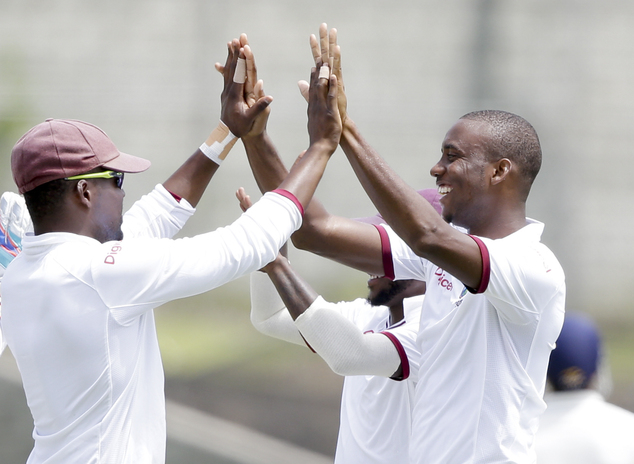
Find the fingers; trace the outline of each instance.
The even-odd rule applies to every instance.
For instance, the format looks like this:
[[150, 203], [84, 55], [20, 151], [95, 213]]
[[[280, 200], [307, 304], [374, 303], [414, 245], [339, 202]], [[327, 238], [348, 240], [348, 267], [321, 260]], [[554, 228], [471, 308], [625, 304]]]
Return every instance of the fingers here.
[[216, 61], [215, 66], [214, 64], [215, 68], [220, 74], [224, 74], [224, 66], [221, 64], [217, 62]]
[[243, 47], [247, 46], [249, 43], [247, 37], [248, 36], [244, 33], [242, 33], [239, 38], [240, 46]]
[[330, 57], [331, 71], [337, 76], [338, 80], [338, 84], [341, 89], [343, 86], [342, 74], [341, 59], [341, 49], [337, 42], [337, 28], [331, 28], [329, 35], [329, 47]]
[[337, 31], [334, 27], [330, 30], [329, 37], [329, 63], [330, 67], [334, 72], [334, 54], [337, 47]]
[[245, 211], [252, 206], [252, 202], [250, 196], [246, 193], [244, 188], [240, 187], [236, 192], [236, 197], [238, 200], [241, 208], [243, 212]]
[[321, 59], [321, 51], [316, 37], [313, 33], [310, 36], [310, 42], [311, 50], [315, 64], [315, 66], [320, 67], [322, 62]]
[[259, 79], [256, 83], [253, 90], [254, 95], [256, 99], [261, 99], [259, 98], [265, 97], [265, 95], [263, 87], [263, 80]]
[[248, 44], [244, 46], [243, 50], [246, 62], [246, 78], [244, 90], [245, 94], [245, 98], [249, 107], [253, 105], [258, 97], [254, 94], [254, 85], [257, 80], [257, 69], [255, 63], [254, 56], [251, 49]]
[[329, 80], [328, 97], [328, 103], [331, 108], [332, 112], [338, 112], [337, 101], [337, 95], [338, 91], [337, 84], [337, 77], [332, 73]]
[[301, 94], [308, 103], [309, 100], [309, 90], [310, 86], [308, 82], [303, 80], [298, 81], [298, 86]]
[[265, 96], [258, 99], [251, 107], [246, 110], [245, 116], [250, 120], [254, 120], [262, 113], [266, 110], [273, 100], [273, 96]]
[[322, 22], [319, 29], [320, 39], [321, 57], [321, 61], [322, 65], [325, 64], [330, 63], [329, 56], [329, 42], [327, 24]]

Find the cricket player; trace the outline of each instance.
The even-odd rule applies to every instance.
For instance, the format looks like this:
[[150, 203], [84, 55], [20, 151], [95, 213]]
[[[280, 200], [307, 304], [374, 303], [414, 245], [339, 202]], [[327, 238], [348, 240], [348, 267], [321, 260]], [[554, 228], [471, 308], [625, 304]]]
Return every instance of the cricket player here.
[[336, 106], [336, 76], [330, 76], [327, 66], [311, 73], [311, 105], [308, 112], [309, 148], [277, 191], [268, 194], [229, 226], [190, 238], [171, 239], [189, 217], [207, 184], [237, 138], [249, 133], [258, 115], [272, 102], [267, 95], [250, 106], [246, 104], [244, 51], [237, 38], [228, 44], [228, 57], [223, 70], [221, 124], [175, 174], [136, 203], [122, 218], [124, 173], [141, 172], [150, 166], [147, 160], [122, 153], [99, 127], [80, 121], [50, 119], [32, 128], [14, 146], [11, 159], [13, 176], [20, 193], [24, 195], [35, 233], [24, 237], [22, 251], [11, 263], [4, 274], [2, 327], [21, 374], [26, 396], [34, 421], [34, 448], [27, 463], [161, 464], [165, 459], [165, 431], [164, 376], [154, 323], [153, 309], [165, 302], [205, 292], [264, 266], [276, 257], [279, 249], [301, 224], [303, 205], [307, 205], [339, 140], [341, 124]]
[[[410, 462], [423, 464], [530, 463], [536, 462], [534, 442], [539, 420], [546, 406], [543, 399], [548, 359], [563, 324], [565, 293], [564, 273], [555, 256], [540, 240], [544, 224], [526, 217], [526, 201], [541, 164], [541, 149], [536, 130], [522, 117], [503, 111], [477, 111], [462, 116], [448, 131], [441, 145], [441, 158], [430, 170], [442, 197], [443, 217], [439, 217], [430, 204], [400, 178], [365, 140], [348, 113], [341, 71], [341, 55], [335, 31], [321, 25], [319, 42], [312, 36], [311, 47], [316, 63], [332, 63], [339, 87], [338, 106], [343, 125], [340, 144], [362, 186], [388, 225], [376, 227], [327, 214], [323, 208], [308, 209], [302, 226], [292, 237], [294, 245], [372, 274], [395, 279], [415, 279], [427, 282], [417, 341], [421, 355], [413, 416]], [[264, 192], [276, 187], [282, 174], [276, 154], [265, 132], [243, 139], [258, 184]]]
[[[334, 303], [327, 302], [319, 295], [295, 272], [286, 258], [280, 254], [260, 272], [251, 273], [251, 321], [258, 330], [267, 335], [297, 344], [309, 347], [323, 358], [335, 373], [345, 376], [341, 400], [339, 431], [335, 455], [335, 464], [359, 462], [370, 464], [386, 464], [396, 462], [407, 462], [411, 432], [411, 416], [420, 355], [416, 343], [425, 283], [417, 280], [394, 281], [383, 277], [373, 277], [368, 281], [369, 293], [367, 299], [360, 298], [353, 301]], [[427, 189], [419, 192], [440, 209], [436, 189]], [[251, 201], [241, 188], [237, 193], [243, 207], [248, 207]], [[356, 219], [373, 224], [382, 224], [382, 217], [378, 216]]]

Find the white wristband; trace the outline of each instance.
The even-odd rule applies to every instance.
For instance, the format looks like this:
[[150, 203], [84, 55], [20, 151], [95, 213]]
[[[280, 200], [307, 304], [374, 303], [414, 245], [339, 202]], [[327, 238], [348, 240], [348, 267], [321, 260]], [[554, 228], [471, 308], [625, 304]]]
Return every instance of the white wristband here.
[[214, 130], [206, 141], [199, 147], [200, 151], [204, 154], [211, 160], [220, 165], [238, 139], [221, 120], [218, 125]]

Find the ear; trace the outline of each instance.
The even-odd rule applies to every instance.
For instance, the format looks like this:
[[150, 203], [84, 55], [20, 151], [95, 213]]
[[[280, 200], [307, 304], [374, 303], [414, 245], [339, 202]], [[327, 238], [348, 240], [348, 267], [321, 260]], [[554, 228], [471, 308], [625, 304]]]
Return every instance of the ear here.
[[507, 158], [503, 158], [493, 163], [494, 170], [491, 179], [491, 184], [496, 185], [504, 181], [513, 169], [513, 163]]
[[89, 184], [85, 179], [81, 179], [77, 183], [73, 192], [73, 196], [77, 202], [79, 204], [85, 207], [91, 208], [92, 195]]

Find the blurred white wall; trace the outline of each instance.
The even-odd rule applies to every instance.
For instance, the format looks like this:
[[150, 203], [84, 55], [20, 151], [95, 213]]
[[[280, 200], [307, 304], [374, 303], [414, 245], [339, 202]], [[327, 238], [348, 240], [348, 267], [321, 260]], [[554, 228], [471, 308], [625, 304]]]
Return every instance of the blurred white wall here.
[[[567, 273], [569, 306], [603, 317], [630, 319], [629, 287], [634, 253], [631, 208], [634, 132], [634, 3], [627, 0], [588, 1], [414, 0], [391, 2], [382, 0], [266, 1], [147, 0], [98, 2], [93, 0], [0, 0], [0, 189], [14, 190], [9, 167], [10, 148], [24, 131], [48, 117], [83, 119], [104, 128], [121, 150], [153, 160], [152, 170], [126, 179], [127, 204], [167, 177], [207, 136], [218, 120], [221, 79], [212, 65], [225, 59], [227, 41], [245, 31], [249, 36], [266, 92], [274, 96], [269, 131], [288, 165], [307, 145], [305, 106], [295, 82], [307, 78], [312, 62], [307, 38], [323, 21], [339, 30], [350, 114], [371, 143], [410, 185], [419, 188], [434, 186], [428, 170], [438, 158], [445, 131], [465, 112], [489, 107], [521, 114], [535, 126], [543, 143], [544, 164], [529, 201], [529, 215], [547, 223], [544, 241], [557, 253]], [[242, 148], [238, 143], [212, 183], [198, 213], [183, 233], [199, 233], [227, 223], [239, 215], [233, 193], [240, 185], [257, 194]], [[335, 213], [351, 216], [368, 215], [374, 210], [339, 149], [330, 164], [317, 195]], [[360, 274], [303, 253], [293, 262], [319, 288], [366, 280]]]

